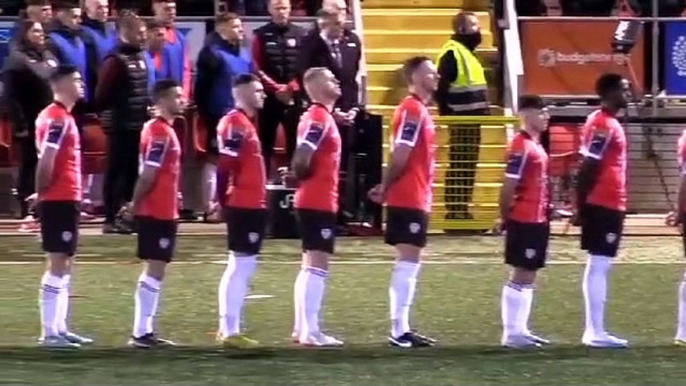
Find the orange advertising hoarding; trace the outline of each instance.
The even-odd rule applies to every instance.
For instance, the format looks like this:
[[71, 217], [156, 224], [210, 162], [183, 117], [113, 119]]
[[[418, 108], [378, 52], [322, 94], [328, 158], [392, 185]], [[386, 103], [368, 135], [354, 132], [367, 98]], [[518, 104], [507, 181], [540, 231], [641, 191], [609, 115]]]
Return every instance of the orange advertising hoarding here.
[[[643, 89], [644, 71], [644, 59], [643, 32], [638, 32], [639, 39], [630, 56], [613, 53], [611, 45], [617, 25], [617, 21], [600, 20], [596, 21], [579, 21], [557, 20], [535, 21], [531, 20], [521, 22], [521, 35], [524, 72], [524, 88], [526, 93], [545, 95], [595, 95], [594, 87], [596, 79], [604, 73], [611, 72], [622, 74], [636, 84], [639, 89]], [[629, 60], [637, 79], [633, 80], [627, 65]]]

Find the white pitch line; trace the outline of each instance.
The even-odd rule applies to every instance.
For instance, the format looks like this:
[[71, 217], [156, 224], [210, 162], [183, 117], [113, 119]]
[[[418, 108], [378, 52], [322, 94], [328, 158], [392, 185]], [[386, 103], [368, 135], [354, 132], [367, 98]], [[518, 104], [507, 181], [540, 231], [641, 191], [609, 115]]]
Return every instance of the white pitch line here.
[[[504, 265], [503, 261], [489, 260], [454, 260], [452, 261], [425, 261], [421, 264], [428, 265]], [[349, 260], [335, 261], [330, 262], [331, 265], [391, 265], [395, 262], [391, 260]], [[683, 265], [683, 261], [616, 261], [614, 265]], [[81, 261], [77, 260], [77, 265], [109, 266], [116, 265], [135, 265], [135, 261]], [[177, 262], [172, 262], [172, 265], [184, 266], [209, 264], [224, 265], [227, 261], [179, 261]], [[18, 266], [41, 265], [45, 263], [42, 261], [0, 261], [0, 266]], [[301, 261], [270, 261], [260, 261], [260, 265], [301, 265]], [[585, 265], [586, 261], [548, 261], [547, 265], [571, 265], [576, 266], [581, 265]]]

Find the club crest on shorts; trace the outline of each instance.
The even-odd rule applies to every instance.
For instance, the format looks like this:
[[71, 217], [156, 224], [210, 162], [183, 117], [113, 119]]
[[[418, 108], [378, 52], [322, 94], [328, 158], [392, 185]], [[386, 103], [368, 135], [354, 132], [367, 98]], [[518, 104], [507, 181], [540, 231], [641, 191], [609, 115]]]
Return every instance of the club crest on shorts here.
[[72, 240], [73, 236], [72, 232], [67, 231], [63, 231], [65, 232], [62, 232], [62, 239], [64, 242], [68, 242]]
[[170, 241], [168, 238], [160, 238], [159, 241], [159, 247], [162, 249], [166, 249], [169, 247]]
[[332, 233], [331, 229], [327, 228], [325, 228], [321, 230], [321, 235], [323, 239], [327, 240], [331, 238], [332, 234]]
[[256, 232], [250, 232], [248, 235], [248, 239], [251, 244], [254, 244], [259, 241], [259, 234]]
[[607, 233], [606, 236], [606, 242], [609, 244], [614, 244], [617, 239], [617, 234], [613, 233]]
[[525, 257], [528, 259], [533, 259], [536, 255], [536, 250], [531, 248], [525, 250]]
[[419, 232], [421, 228], [421, 226], [419, 223], [413, 222], [409, 224], [409, 229], [412, 234], [415, 234]]

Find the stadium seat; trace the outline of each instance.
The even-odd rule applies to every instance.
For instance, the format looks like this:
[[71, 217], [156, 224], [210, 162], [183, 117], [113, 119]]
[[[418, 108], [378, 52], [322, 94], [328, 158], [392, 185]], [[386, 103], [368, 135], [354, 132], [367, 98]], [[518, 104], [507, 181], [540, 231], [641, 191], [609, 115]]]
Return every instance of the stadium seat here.
[[94, 115], [87, 115], [85, 119], [82, 137], [82, 146], [83, 170], [85, 174], [100, 174], [105, 172], [107, 165], [107, 138], [98, 117]]
[[566, 176], [570, 174], [575, 166], [578, 159], [578, 154], [580, 143], [580, 127], [574, 124], [568, 125], [558, 125], [549, 127], [550, 135], [550, 152], [551, 158], [549, 168], [549, 173], [550, 177], [557, 177]]
[[0, 119], [0, 167], [11, 167], [16, 165], [16, 158], [12, 149], [12, 127], [7, 117], [3, 115]]

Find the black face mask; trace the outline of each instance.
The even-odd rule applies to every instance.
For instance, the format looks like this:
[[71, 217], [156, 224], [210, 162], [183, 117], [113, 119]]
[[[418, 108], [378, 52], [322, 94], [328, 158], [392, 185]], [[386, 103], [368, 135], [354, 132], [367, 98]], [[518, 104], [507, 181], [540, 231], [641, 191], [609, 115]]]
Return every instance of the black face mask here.
[[465, 34], [461, 34], [457, 35], [458, 41], [467, 47], [468, 49], [473, 50], [481, 44], [482, 40], [482, 36], [480, 32]]

